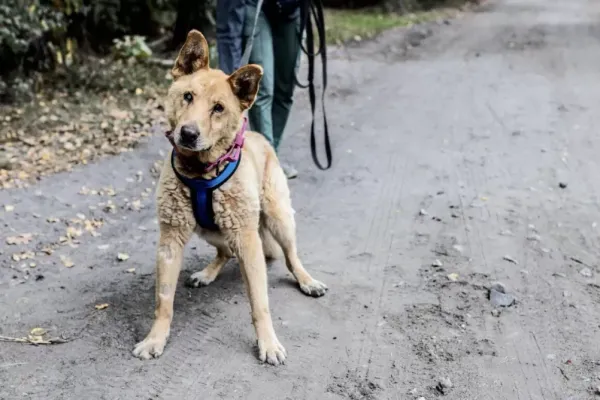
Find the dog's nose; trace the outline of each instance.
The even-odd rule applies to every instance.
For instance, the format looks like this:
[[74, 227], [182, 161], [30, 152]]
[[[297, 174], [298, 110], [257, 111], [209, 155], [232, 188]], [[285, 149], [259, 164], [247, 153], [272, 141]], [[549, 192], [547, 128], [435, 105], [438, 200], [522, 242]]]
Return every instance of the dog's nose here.
[[186, 124], [181, 127], [180, 133], [182, 141], [189, 142], [193, 142], [197, 139], [199, 135], [199, 131], [197, 127], [195, 125], [191, 124]]

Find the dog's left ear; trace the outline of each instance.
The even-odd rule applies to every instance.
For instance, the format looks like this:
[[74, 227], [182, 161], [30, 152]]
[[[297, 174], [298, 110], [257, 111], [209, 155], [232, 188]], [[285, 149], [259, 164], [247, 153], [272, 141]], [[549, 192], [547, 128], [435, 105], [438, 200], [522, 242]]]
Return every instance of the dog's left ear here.
[[239, 99], [242, 110], [248, 109], [254, 103], [259, 87], [259, 83], [263, 75], [263, 69], [260, 65], [251, 64], [242, 67], [235, 71], [228, 79], [230, 85], [235, 95]]
[[198, 30], [191, 30], [188, 34], [185, 42], [175, 62], [175, 64], [171, 71], [173, 78], [176, 79], [182, 76], [191, 74], [201, 69], [208, 69], [209, 65], [209, 49], [208, 44], [204, 36]]

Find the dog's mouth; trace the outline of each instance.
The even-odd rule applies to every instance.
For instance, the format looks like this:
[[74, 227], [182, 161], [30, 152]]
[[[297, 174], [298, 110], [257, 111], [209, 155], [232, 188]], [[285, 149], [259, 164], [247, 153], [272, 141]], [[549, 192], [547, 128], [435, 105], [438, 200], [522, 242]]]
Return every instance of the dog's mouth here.
[[212, 146], [204, 143], [203, 142], [200, 137], [190, 138], [184, 137], [181, 133], [177, 134], [175, 130], [169, 130], [165, 132], [165, 136], [169, 141], [173, 147], [176, 147], [189, 152], [202, 152], [211, 150]]

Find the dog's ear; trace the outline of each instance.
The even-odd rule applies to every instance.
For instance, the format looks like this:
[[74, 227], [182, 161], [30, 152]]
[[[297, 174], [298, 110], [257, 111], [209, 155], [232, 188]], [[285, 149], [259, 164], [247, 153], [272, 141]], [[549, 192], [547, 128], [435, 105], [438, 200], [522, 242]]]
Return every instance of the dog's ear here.
[[235, 71], [228, 79], [230, 85], [234, 93], [239, 100], [242, 110], [248, 109], [254, 103], [259, 87], [259, 83], [263, 75], [263, 69], [260, 65], [251, 64], [242, 67]]
[[188, 34], [185, 42], [179, 53], [174, 66], [171, 71], [172, 76], [176, 79], [182, 76], [191, 74], [201, 69], [208, 69], [209, 65], [209, 51], [208, 44], [204, 36], [198, 30], [191, 30]]

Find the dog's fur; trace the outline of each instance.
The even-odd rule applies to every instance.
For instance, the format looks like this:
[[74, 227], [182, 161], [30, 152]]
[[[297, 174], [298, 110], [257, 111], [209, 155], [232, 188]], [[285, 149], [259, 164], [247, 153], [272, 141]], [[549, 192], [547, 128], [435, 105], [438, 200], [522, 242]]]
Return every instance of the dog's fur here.
[[[226, 263], [233, 255], [238, 259], [250, 301], [252, 319], [256, 332], [260, 360], [276, 365], [285, 361], [286, 352], [275, 334], [269, 309], [267, 289], [266, 257], [276, 257], [283, 252], [288, 269], [298, 281], [301, 291], [310, 296], [321, 296], [326, 292], [327, 286], [311, 277], [303, 267], [297, 255], [294, 218], [287, 181], [273, 148], [259, 133], [247, 132], [241, 160], [237, 170], [231, 178], [213, 194], [213, 205], [216, 223], [220, 229], [218, 233], [204, 230], [196, 225], [188, 188], [176, 177], [170, 163], [170, 153], [164, 162], [157, 190], [158, 217], [160, 225], [156, 270], [156, 300], [155, 319], [149, 335], [132, 350], [138, 358], [147, 359], [162, 355], [169, 334], [176, 286], [182, 262], [184, 247], [194, 232], [217, 248], [217, 256], [206, 268], [193, 274], [188, 283], [196, 287], [212, 283]], [[209, 69], [208, 46], [203, 34], [194, 30], [189, 33], [172, 70], [174, 81], [168, 92], [166, 110], [177, 152], [176, 169], [187, 177], [213, 178], [216, 172], [202, 174], [195, 166], [215, 161], [230, 148], [243, 120], [243, 114], [254, 102], [263, 72], [259, 65], [245, 65], [229, 76], [221, 71]], [[181, 133], [182, 125], [198, 133], [196, 141], [184, 140]]]

